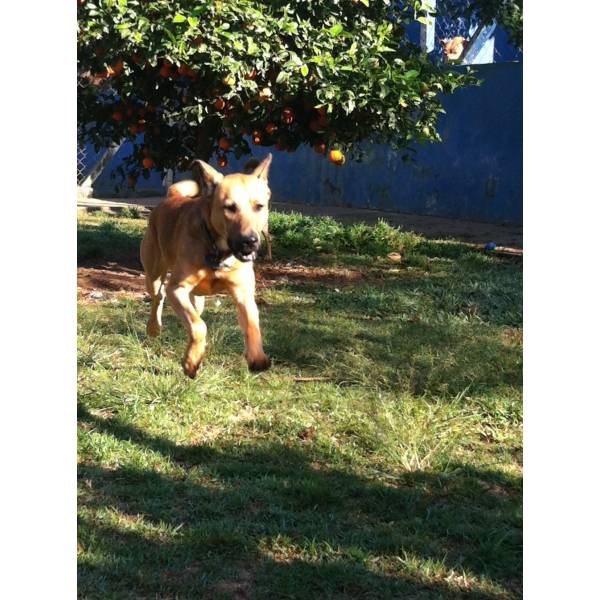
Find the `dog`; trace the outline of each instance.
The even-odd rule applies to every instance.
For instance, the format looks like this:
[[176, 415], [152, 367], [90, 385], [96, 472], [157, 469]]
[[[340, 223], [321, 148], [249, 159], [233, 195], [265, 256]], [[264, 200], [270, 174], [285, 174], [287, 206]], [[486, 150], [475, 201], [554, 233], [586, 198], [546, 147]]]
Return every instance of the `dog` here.
[[461, 36], [457, 36], [450, 39], [441, 39], [440, 42], [442, 46], [444, 57], [444, 62], [459, 61], [468, 47], [470, 41]]
[[[268, 220], [262, 232], [264, 236], [266, 247], [266, 258], [268, 261], [272, 261], [272, 241], [269, 232]], [[258, 165], [260, 161], [256, 158], [252, 158], [247, 161], [244, 167], [243, 173], [250, 174], [255, 170]], [[269, 201], [269, 210], [270, 212], [271, 206]]]
[[250, 371], [262, 371], [270, 368], [270, 359], [264, 352], [255, 295], [255, 277], [253, 265], [260, 245], [260, 235], [267, 223], [271, 192], [268, 183], [268, 174], [273, 157], [270, 153], [251, 173], [238, 173], [225, 176], [202, 160], [192, 162], [193, 179], [181, 181], [169, 187], [166, 198], [151, 213], [148, 226], [141, 244], [140, 255], [145, 272], [146, 288], [151, 300], [151, 310], [146, 329], [148, 336], [158, 336], [162, 326], [162, 310], [166, 296], [185, 327], [189, 341], [182, 363], [184, 373], [191, 378], [195, 377], [206, 352], [206, 325], [201, 317], [204, 306], [204, 296], [227, 291], [236, 303], [239, 324], [245, 339], [246, 359]]

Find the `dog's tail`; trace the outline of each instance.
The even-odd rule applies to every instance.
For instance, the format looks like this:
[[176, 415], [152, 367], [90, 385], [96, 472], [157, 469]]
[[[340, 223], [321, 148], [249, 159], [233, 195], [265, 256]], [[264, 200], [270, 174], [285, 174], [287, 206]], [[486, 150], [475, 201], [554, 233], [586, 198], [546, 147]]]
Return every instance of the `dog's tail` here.
[[189, 179], [191, 180], [183, 180], [175, 183], [168, 188], [167, 193], [167, 197], [179, 196], [186, 197], [196, 197], [201, 195], [201, 186], [197, 181]]

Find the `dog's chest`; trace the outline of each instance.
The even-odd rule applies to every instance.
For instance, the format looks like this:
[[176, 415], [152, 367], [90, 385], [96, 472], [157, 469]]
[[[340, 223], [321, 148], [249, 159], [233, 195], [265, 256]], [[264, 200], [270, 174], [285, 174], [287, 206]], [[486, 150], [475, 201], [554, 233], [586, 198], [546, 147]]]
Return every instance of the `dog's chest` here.
[[197, 295], [210, 295], [226, 291], [231, 284], [231, 270], [226, 269], [215, 271], [207, 269], [199, 272], [198, 281], [192, 292]]

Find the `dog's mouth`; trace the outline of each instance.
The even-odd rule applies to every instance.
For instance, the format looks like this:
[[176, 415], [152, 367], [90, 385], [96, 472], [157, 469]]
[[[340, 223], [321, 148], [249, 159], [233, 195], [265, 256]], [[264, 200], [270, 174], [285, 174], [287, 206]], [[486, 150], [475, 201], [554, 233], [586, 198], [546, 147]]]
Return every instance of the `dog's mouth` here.
[[241, 262], [248, 262], [256, 260], [257, 256], [257, 252], [256, 251], [252, 251], [247, 253], [241, 252], [243, 251], [239, 251], [234, 253], [235, 258]]

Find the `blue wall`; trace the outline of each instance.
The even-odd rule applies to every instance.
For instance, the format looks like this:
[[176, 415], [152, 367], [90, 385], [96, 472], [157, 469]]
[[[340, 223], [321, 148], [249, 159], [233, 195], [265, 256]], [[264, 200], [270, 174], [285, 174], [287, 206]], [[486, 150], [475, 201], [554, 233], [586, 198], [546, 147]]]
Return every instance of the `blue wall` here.
[[[361, 163], [348, 162], [340, 169], [309, 148], [302, 147], [294, 154], [275, 152], [270, 176], [274, 200], [319, 205], [342, 205], [492, 222], [522, 224], [522, 63], [500, 63], [474, 67], [483, 82], [481, 86], [462, 89], [442, 100], [447, 113], [440, 119], [439, 130], [444, 142], [418, 147], [415, 163], [403, 163], [398, 154], [383, 146], [373, 146], [366, 160]], [[130, 149], [124, 147], [95, 184], [95, 193], [111, 193], [113, 185], [107, 174]], [[161, 176], [156, 172], [149, 181], [139, 180], [140, 188], [161, 188]], [[239, 170], [247, 158], [240, 161], [231, 160], [226, 172]], [[253, 147], [258, 158], [264, 156], [270, 149]]]

